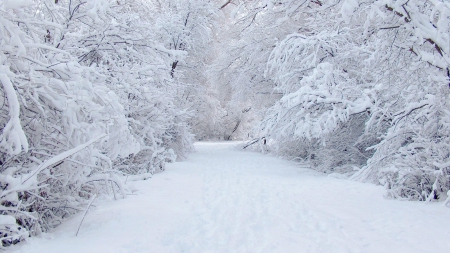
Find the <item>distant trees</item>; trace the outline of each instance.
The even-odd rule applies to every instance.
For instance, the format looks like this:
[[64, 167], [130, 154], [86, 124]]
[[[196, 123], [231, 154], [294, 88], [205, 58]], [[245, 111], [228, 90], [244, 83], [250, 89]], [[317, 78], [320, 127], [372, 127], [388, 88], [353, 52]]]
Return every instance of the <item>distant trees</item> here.
[[216, 93], [207, 75], [207, 70], [215, 54], [212, 42], [217, 23], [216, 21], [219, 15], [219, 3], [212, 1], [186, 0], [176, 0], [171, 1], [155, 1], [157, 8], [153, 18], [155, 23], [154, 30], [155, 38], [167, 48], [173, 50], [183, 53], [171, 61], [171, 67], [170, 74], [173, 82], [177, 85], [175, 97], [175, 105], [178, 109], [183, 110], [190, 116], [188, 123], [191, 128], [196, 140], [217, 139], [217, 128], [220, 127], [220, 117], [223, 112], [219, 103], [216, 97]]
[[219, 26], [219, 31], [216, 35], [214, 44], [216, 55], [215, 59], [208, 70], [209, 78], [217, 91], [220, 103], [226, 112], [221, 119], [223, 123], [221, 131], [224, 139], [243, 139], [253, 136], [253, 129], [263, 117], [266, 110], [275, 100], [280, 98], [280, 94], [273, 92], [274, 84], [270, 77], [264, 75], [268, 58], [277, 39], [284, 37], [291, 26], [287, 24], [283, 27], [273, 21], [282, 17], [283, 13], [268, 12], [265, 4], [258, 1], [229, 1], [220, 11], [223, 15]]

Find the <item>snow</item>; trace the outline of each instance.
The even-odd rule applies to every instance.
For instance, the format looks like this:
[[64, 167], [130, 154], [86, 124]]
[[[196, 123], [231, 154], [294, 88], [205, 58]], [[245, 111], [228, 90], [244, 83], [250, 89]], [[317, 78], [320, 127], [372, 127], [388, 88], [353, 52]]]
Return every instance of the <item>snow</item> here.
[[66, 151], [58, 155], [51, 158], [43, 163], [24, 180], [23, 183], [24, 183], [34, 176], [39, 172], [52, 165], [58, 162], [63, 160], [68, 157], [76, 153], [89, 146], [100, 139], [106, 136], [105, 134], [99, 136], [88, 142], [83, 144], [81, 144], [74, 148]]
[[21, 7], [26, 6], [33, 4], [32, 0], [2, 0], [2, 2], [0, 2], [0, 8], [2, 4], [5, 8], [6, 9], [12, 9]]
[[16, 224], [16, 220], [13, 216], [7, 215], [0, 215], [0, 224], [5, 224], [9, 225]]
[[450, 228], [449, 209], [441, 204], [392, 200], [383, 199], [384, 188], [378, 186], [329, 177], [294, 163], [263, 154], [239, 151], [233, 148], [236, 143], [204, 143], [196, 143], [197, 152], [191, 155], [186, 161], [168, 165], [166, 171], [144, 181], [126, 182], [129, 187], [136, 189], [135, 195], [115, 201], [99, 198], [95, 200], [84, 220], [78, 236], [74, 236], [83, 215], [77, 215], [50, 233], [35, 237], [18, 246], [11, 247], [12, 252], [21, 253], [44, 252], [85, 252], [246, 252], [409, 252], [447, 252], [450, 247]]
[[341, 8], [341, 13], [345, 22], [349, 23], [351, 19], [351, 17], [353, 13], [358, 7], [359, 3], [355, 0], [345, 0]]
[[0, 148], [4, 148], [7, 153], [16, 155], [20, 153], [23, 149], [26, 153], [28, 150], [28, 143], [24, 132], [22, 128], [19, 116], [20, 116], [20, 105], [13, 85], [8, 75], [13, 75], [6, 66], [0, 66], [0, 83], [2, 83], [3, 88], [8, 101], [9, 107], [9, 113], [10, 119], [6, 125], [2, 130], [0, 134]]

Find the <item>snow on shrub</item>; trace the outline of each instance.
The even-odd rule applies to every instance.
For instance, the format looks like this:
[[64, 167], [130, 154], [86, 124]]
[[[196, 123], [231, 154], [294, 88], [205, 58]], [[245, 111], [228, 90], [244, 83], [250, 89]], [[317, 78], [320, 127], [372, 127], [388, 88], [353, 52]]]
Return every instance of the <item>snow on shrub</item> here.
[[165, 162], [174, 161], [177, 156], [185, 157], [192, 147], [190, 129], [186, 122], [190, 115], [174, 105], [177, 86], [170, 77], [170, 67], [174, 57], [181, 57], [177, 50], [168, 50], [152, 40], [146, 30], [151, 22], [147, 19], [135, 19], [142, 1], [135, 1], [121, 5], [119, 1], [98, 0], [94, 1], [36, 1], [3, 1], [0, 5], [0, 113], [0, 199], [0, 227], [1, 247], [5, 247], [56, 227], [66, 218], [83, 209], [93, 195], [105, 193], [112, 194], [116, 197], [125, 196], [126, 192], [120, 176], [160, 171], [164, 169]]
[[[380, 1], [329, 0], [325, 1], [306, 1], [296, 6], [294, 1], [284, 1], [274, 11], [284, 10], [289, 17], [303, 22], [300, 32], [293, 33], [277, 44], [268, 61], [266, 76], [276, 81], [276, 89], [285, 96], [270, 108], [260, 127], [262, 135], [275, 140], [273, 150], [281, 150], [291, 156], [310, 159], [316, 169], [330, 173], [346, 164], [353, 165], [360, 168], [352, 178], [384, 185], [388, 189], [387, 197], [426, 201], [446, 200], [450, 184], [450, 141], [450, 113], [448, 104], [450, 92], [450, 24], [450, 4], [445, 1], [406, 1], [386, 0]], [[290, 147], [300, 153], [286, 151]], [[292, 12], [293, 5], [296, 11]]]

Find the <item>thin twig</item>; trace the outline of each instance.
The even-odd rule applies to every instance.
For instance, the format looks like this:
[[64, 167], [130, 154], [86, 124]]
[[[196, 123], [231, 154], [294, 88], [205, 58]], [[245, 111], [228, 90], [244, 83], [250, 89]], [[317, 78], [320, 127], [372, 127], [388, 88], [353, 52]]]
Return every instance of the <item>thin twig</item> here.
[[81, 227], [81, 226], [88, 211], [88, 210], [90, 207], [93, 201], [97, 195], [95, 194], [94, 194], [89, 201], [89, 202], [85, 210], [81, 221], [78, 228], [76, 235], [77, 236]]

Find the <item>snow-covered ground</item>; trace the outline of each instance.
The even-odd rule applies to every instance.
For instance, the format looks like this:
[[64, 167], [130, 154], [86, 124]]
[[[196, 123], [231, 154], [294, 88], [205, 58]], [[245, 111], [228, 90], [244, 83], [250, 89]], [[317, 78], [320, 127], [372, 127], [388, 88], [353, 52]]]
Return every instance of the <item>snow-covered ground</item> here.
[[194, 253], [215, 252], [358, 252], [366, 253], [399, 252], [428, 252], [439, 253], [450, 252], [450, 209], [436, 203], [430, 204], [383, 199], [384, 189], [373, 185], [328, 177], [293, 163], [262, 154], [232, 150], [233, 143], [197, 143], [197, 151], [186, 161], [169, 165], [167, 171], [156, 175], [151, 180], [128, 183], [137, 190], [135, 195], [115, 201], [96, 200], [84, 220], [79, 235], [75, 237], [81, 214], [68, 221], [50, 233], [9, 249], [14, 252], [28, 253], [35, 252], [57, 253], [120, 252], [190, 252]]

